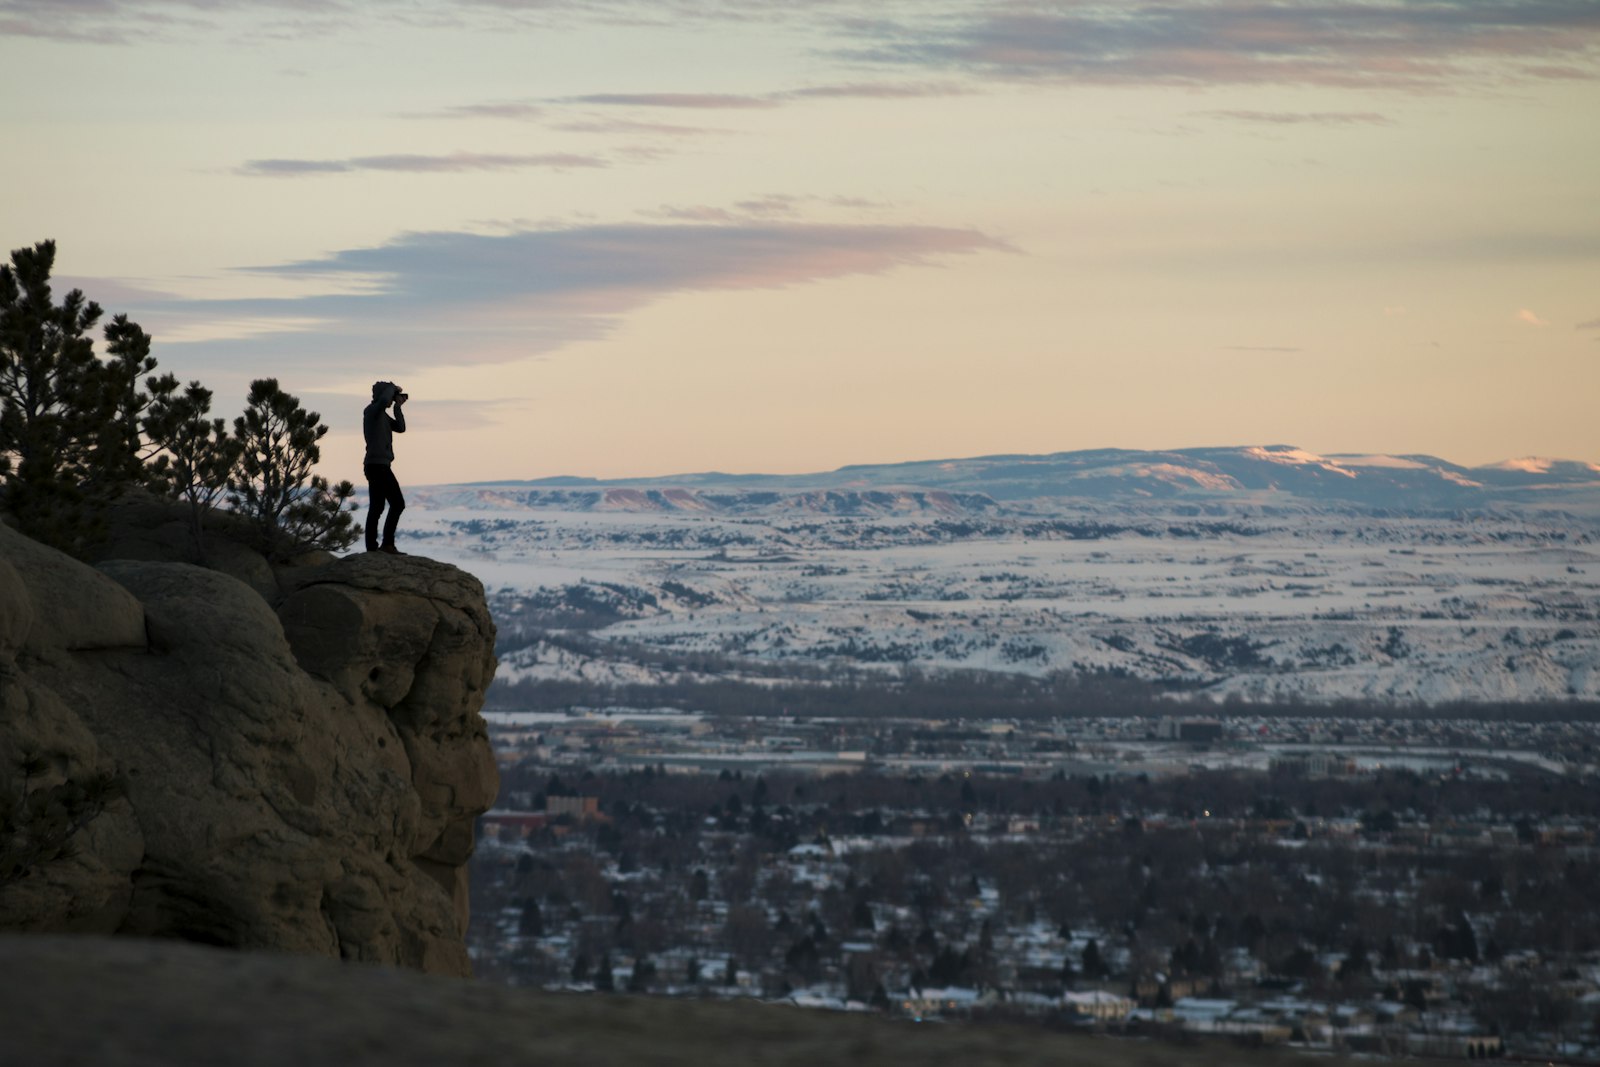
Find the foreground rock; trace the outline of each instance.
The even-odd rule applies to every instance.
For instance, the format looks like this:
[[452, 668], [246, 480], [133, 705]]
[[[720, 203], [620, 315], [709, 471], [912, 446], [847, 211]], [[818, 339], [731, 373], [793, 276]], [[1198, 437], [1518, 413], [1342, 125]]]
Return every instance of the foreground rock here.
[[0, 1062], [46, 1066], [142, 1067], [227, 1064], [231, 1067], [431, 1067], [441, 1064], [749, 1065], [922, 1065], [1059, 1064], [1087, 1067], [1249, 1065], [1260, 1067], [1305, 1061], [1292, 1053], [1244, 1052], [1228, 1044], [1186, 1048], [1126, 1040], [1105, 1040], [1002, 1026], [923, 1026], [875, 1017], [752, 1004], [598, 995], [549, 994], [273, 954], [220, 952], [202, 947], [121, 939], [0, 936], [0, 967], [11, 987], [0, 1001]]
[[[498, 780], [479, 709], [494, 669], [494, 631], [478, 581], [456, 568], [415, 557], [361, 556], [273, 572], [267, 567], [254, 582], [179, 562], [119, 559], [90, 568], [0, 526], [0, 789], [8, 798], [101, 773], [118, 775], [127, 792], [73, 837], [77, 855], [37, 865], [25, 878], [0, 885], [0, 929], [95, 932], [178, 938], [240, 948], [269, 948], [397, 964], [458, 976], [470, 971], [463, 943], [473, 820], [492, 803]], [[43, 770], [24, 782], [16, 764], [25, 753], [42, 757]]]

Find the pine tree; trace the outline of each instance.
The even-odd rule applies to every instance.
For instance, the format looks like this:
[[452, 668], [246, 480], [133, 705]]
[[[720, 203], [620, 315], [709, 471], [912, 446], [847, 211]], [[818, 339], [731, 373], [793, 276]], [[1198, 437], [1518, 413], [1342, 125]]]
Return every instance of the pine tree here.
[[145, 400], [138, 390], [138, 376], [154, 368], [147, 334], [120, 315], [105, 330], [113, 359], [103, 363], [94, 353], [92, 332], [103, 311], [74, 288], [57, 305], [49, 282], [57, 248], [52, 240], [12, 251], [10, 265], [0, 265], [0, 481], [4, 482], [4, 505], [28, 535], [63, 549], [80, 549], [99, 533], [102, 505], [138, 477], [139, 454], [138, 413]]
[[[102, 393], [101, 401], [109, 416], [102, 421], [96, 446], [96, 469], [113, 490], [136, 483], [141, 479], [143, 462], [157, 450], [142, 437], [144, 413], [153, 398], [139, 389], [140, 380], [155, 369], [157, 362], [150, 354], [152, 338], [124, 314], [119, 314], [103, 329], [108, 359], [101, 363]], [[153, 384], [155, 379], [146, 379], [147, 384]]]
[[648, 991], [655, 979], [657, 972], [655, 964], [646, 956], [638, 956], [635, 960], [628, 984], [627, 989], [630, 993], [644, 993]]
[[1077, 974], [1069, 957], [1063, 957], [1063, 962], [1057, 977], [1064, 988], [1069, 990], [1073, 988]]
[[169, 374], [159, 379], [149, 378], [150, 398], [142, 419], [143, 430], [157, 451], [145, 469], [146, 482], [155, 490], [190, 505], [190, 534], [197, 562], [206, 563], [203, 529], [203, 518], [226, 490], [229, 474], [239, 457], [239, 443], [228, 435], [225, 419], [207, 419], [213, 393], [194, 380], [179, 394], [177, 378]]
[[539, 938], [544, 935], [544, 925], [542, 915], [536, 900], [529, 898], [522, 903], [519, 924], [519, 934], [524, 937]]
[[317, 413], [305, 410], [297, 398], [283, 391], [275, 378], [252, 381], [245, 411], [234, 421], [234, 436], [241, 448], [228, 484], [229, 503], [255, 525], [263, 550], [282, 557], [310, 548], [343, 549], [358, 537], [350, 512], [345, 507], [355, 489], [347, 480], [334, 485], [310, 471], [320, 459], [319, 442], [328, 431]]
[[1106, 977], [1106, 968], [1101, 956], [1097, 940], [1091, 939], [1086, 944], [1081, 954], [1080, 964], [1083, 975], [1090, 980], [1097, 980]]

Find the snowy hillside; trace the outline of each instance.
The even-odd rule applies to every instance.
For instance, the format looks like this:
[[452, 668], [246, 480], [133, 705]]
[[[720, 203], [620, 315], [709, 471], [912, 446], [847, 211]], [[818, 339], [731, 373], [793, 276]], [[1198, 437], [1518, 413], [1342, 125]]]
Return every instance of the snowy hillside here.
[[1332, 507], [1442, 511], [1507, 505], [1565, 509], [1600, 515], [1600, 465], [1532, 457], [1467, 468], [1431, 456], [1319, 455], [1286, 445], [1189, 449], [1161, 452], [1109, 449], [1038, 455], [1008, 455], [872, 466], [852, 466], [825, 473], [777, 476], [706, 473], [660, 478], [604, 481], [569, 477], [431, 488], [425, 498], [433, 506], [574, 511], [642, 511], [720, 514], [941, 515], [1054, 511], [1067, 502], [1185, 502], [1205, 506], [1228, 502], [1270, 507]]
[[1202, 693], [1262, 699], [1507, 700], [1600, 699], [1600, 523], [1570, 516], [1503, 513], [1409, 516], [1241, 507], [1099, 506], [1030, 516], [993, 508], [957, 515], [921, 508], [846, 515], [780, 509], [765, 513], [530, 508], [474, 498], [470, 507], [412, 507], [412, 549], [471, 568], [488, 586], [502, 635], [501, 680], [562, 679], [607, 684], [743, 678], [829, 679], [843, 667], [892, 673], [909, 666], [1043, 675], [1103, 671], [1183, 685]]

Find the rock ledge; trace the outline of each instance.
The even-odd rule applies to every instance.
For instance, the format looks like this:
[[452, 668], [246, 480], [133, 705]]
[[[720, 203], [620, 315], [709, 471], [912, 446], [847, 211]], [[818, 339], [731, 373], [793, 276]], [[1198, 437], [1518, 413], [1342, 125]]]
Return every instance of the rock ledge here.
[[[459, 569], [422, 558], [363, 555], [281, 570], [271, 585], [164, 559], [113, 559], [91, 568], [0, 526], [0, 789], [12, 795], [107, 771], [120, 777], [128, 792], [76, 836], [77, 855], [46, 864], [0, 891], [0, 929], [91, 932], [177, 938], [239, 948], [268, 948], [395, 964], [458, 976], [470, 972], [463, 942], [474, 819], [492, 803], [499, 781], [479, 709], [494, 671], [494, 630], [478, 580]], [[23, 752], [45, 756], [49, 770], [25, 784], [14, 767]]]

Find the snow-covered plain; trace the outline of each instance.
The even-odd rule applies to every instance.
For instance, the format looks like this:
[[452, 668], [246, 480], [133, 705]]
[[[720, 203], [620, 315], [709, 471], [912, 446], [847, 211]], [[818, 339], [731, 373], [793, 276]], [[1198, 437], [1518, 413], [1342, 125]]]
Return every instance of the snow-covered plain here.
[[[1027, 673], [1121, 670], [1146, 679], [1184, 680], [1220, 697], [1423, 701], [1600, 699], [1600, 523], [1588, 516], [1532, 511], [1437, 517], [1393, 517], [1340, 509], [1205, 508], [1093, 504], [1041, 512], [965, 514], [960, 508], [844, 517], [783, 509], [722, 514], [693, 510], [559, 510], [422, 492], [406, 515], [416, 551], [465, 566], [485, 581], [503, 631], [521, 636], [502, 660], [501, 677], [644, 681], [663, 676], [660, 660], [707, 652], [737, 664], [900, 669], [902, 665]], [[605, 645], [598, 652], [547, 638], [576, 630]]]

